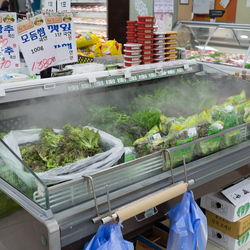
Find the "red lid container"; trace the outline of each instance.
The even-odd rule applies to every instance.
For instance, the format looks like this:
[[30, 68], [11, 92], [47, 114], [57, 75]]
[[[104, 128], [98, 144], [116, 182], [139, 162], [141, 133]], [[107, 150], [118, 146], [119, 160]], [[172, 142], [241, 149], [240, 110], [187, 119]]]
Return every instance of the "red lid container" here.
[[139, 16], [137, 17], [139, 22], [154, 22], [155, 17], [153, 16]]
[[141, 55], [133, 56], [129, 56], [125, 55], [124, 58], [125, 61], [137, 61], [141, 60], [142, 55], [141, 57]]
[[152, 54], [144, 55], [142, 55], [142, 61], [145, 60], [149, 60], [153, 59], [154, 55], [153, 52]]
[[129, 37], [136, 38], [137, 36], [137, 32], [126, 32], [128, 38]]
[[137, 43], [137, 39], [133, 37], [127, 37], [127, 43]]
[[139, 65], [141, 64], [141, 60], [137, 61], [124, 61], [125, 66], [128, 67]]
[[127, 26], [137, 26], [137, 21], [125, 21], [127, 22]]
[[154, 40], [152, 39], [145, 39], [139, 38], [137, 39], [140, 44], [153, 44]]
[[138, 32], [139, 33], [153, 33], [154, 28], [149, 28], [139, 27], [137, 28]]
[[154, 62], [154, 59], [151, 59], [147, 60], [142, 60], [142, 64], [149, 64]]
[[153, 28], [154, 24], [154, 22], [138, 22], [138, 27], [149, 28]]
[[150, 44], [143, 44], [142, 46], [142, 50], [144, 50], [153, 49], [154, 43]]
[[152, 49], [142, 49], [142, 55], [149, 55], [154, 53], [154, 50]]
[[128, 56], [137, 56], [141, 55], [142, 50], [138, 49], [140, 50], [124, 50], [125, 55]]
[[154, 36], [154, 33], [139, 33], [138, 31], [137, 36], [138, 34], [138, 38], [147, 39], [151, 38], [151, 40]]
[[126, 26], [128, 32], [137, 32], [137, 26]]
[[140, 50], [142, 46], [142, 44], [134, 43], [130, 43], [128, 44], [124, 44], [125, 49], [128, 50]]

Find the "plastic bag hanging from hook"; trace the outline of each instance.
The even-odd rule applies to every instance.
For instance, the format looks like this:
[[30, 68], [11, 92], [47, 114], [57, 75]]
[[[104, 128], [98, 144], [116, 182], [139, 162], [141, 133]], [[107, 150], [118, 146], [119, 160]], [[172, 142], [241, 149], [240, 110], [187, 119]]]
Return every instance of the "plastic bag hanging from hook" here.
[[101, 225], [98, 230], [96, 234], [91, 240], [91, 241], [84, 246], [83, 250], [134, 250], [134, 248], [133, 243], [125, 240], [124, 239], [122, 235], [121, 229], [122, 225], [120, 221], [118, 224], [111, 222], [104, 225]]
[[182, 201], [171, 209], [168, 213], [169, 218], [170, 222], [170, 231], [166, 250], [181, 250], [185, 249], [192, 250], [205, 250], [207, 242], [207, 221], [206, 217], [196, 203], [194, 199], [192, 191], [190, 190], [184, 193]]

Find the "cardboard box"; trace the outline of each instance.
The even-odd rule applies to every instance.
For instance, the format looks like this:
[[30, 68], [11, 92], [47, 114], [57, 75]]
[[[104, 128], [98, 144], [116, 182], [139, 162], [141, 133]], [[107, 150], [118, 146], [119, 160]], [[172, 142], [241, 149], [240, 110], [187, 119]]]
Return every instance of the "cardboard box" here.
[[250, 214], [250, 178], [248, 178], [226, 189], [217, 191], [213, 193], [205, 195], [201, 199], [200, 205], [204, 208], [232, 222], [238, 221], [240, 219]]
[[208, 225], [236, 239], [238, 239], [242, 238], [243, 235], [250, 230], [250, 215], [247, 216], [241, 219], [236, 222], [231, 222], [207, 210], [206, 212], [207, 222]]
[[154, 226], [152, 227], [152, 231], [149, 237], [146, 236], [146, 234], [139, 235], [137, 239], [136, 246], [135, 250], [165, 250], [167, 245], [168, 235], [168, 233]]
[[222, 232], [216, 229], [209, 226], [208, 227], [208, 238], [218, 244], [226, 248], [232, 250], [234, 250], [243, 249], [241, 248], [249, 243], [250, 243], [250, 231], [249, 231], [239, 240], [229, 236], [230, 235], [225, 234]]
[[169, 233], [170, 228], [170, 224], [169, 219], [167, 219], [156, 223], [155, 227], [156, 225], [156, 227], [161, 229], [166, 232]]

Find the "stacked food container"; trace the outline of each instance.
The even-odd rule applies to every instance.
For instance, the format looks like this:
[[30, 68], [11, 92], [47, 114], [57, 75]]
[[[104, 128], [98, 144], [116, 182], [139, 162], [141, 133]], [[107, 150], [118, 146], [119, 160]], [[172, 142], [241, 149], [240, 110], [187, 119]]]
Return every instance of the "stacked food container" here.
[[176, 54], [177, 44], [176, 37], [177, 39], [177, 32], [175, 31], [168, 31], [170, 32], [166, 32], [166, 61], [171, 61], [176, 59], [177, 58]]
[[142, 64], [146, 64], [153, 63], [154, 59], [153, 60], [154, 52], [154, 22], [154, 16], [138, 16], [138, 20], [137, 25], [138, 25], [137, 30], [137, 39], [139, 44], [142, 44]]
[[126, 35], [127, 33], [127, 43], [137, 43], [137, 21], [127, 21], [127, 27], [126, 25], [127, 30]]
[[154, 62], [162, 62], [166, 61], [166, 32], [155, 32], [154, 35]]
[[126, 43], [128, 44], [124, 44], [124, 63], [126, 67], [134, 66], [137, 65], [141, 64], [141, 60], [142, 54], [141, 56], [142, 51], [141, 46], [142, 48], [142, 44], [134, 43]]

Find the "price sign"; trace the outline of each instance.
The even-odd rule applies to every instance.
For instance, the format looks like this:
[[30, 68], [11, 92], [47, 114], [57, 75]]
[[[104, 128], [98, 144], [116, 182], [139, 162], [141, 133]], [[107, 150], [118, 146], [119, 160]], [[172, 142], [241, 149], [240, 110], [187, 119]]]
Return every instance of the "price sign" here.
[[167, 74], [168, 73], [164, 70], [160, 72], [159, 71], [159, 76], [166, 76]]
[[148, 73], [148, 77], [151, 79], [152, 78], [156, 78], [157, 76], [156, 72], [150, 72], [152, 73]]
[[148, 75], [146, 74], [139, 74], [138, 77], [139, 80], [144, 80], [148, 79]]
[[57, 12], [62, 12], [66, 13], [71, 11], [71, 7], [70, 0], [57, 0]]
[[20, 66], [20, 61], [18, 44], [17, 25], [17, 20], [16, 13], [1, 13], [0, 16], [0, 71], [1, 69], [5, 70], [8, 69], [19, 68]]
[[73, 85], [68, 85], [67, 87], [69, 92], [76, 91], [80, 90], [80, 88], [78, 84], [71, 84]]
[[44, 6], [45, 10], [45, 13], [54, 13], [58, 12], [56, 10], [56, 0], [45, 0], [45, 8]]
[[17, 28], [19, 45], [21, 49], [28, 68], [31, 76], [51, 66], [56, 65], [56, 52], [53, 45], [53, 38], [50, 33], [43, 17], [43, 15], [39, 15], [28, 20], [22, 22], [18, 23]]
[[111, 85], [116, 84], [116, 80], [114, 79], [107, 79], [106, 81], [106, 85]]
[[81, 85], [81, 89], [91, 88], [91, 86], [92, 88], [91, 83], [82, 83]]
[[182, 68], [178, 68], [176, 69], [177, 73], [183, 73], [184, 71], [184, 69]]
[[103, 86], [105, 85], [103, 80], [101, 80], [94, 83], [95, 88], [96, 87]]
[[74, 27], [73, 18], [73, 17], [72, 13], [69, 13], [53, 14], [54, 13], [46, 15], [45, 20], [49, 30], [49, 32], [53, 38], [53, 42], [57, 57], [57, 64], [65, 64], [70, 63], [77, 62], [78, 58], [77, 57], [77, 52]]
[[135, 75], [133, 76], [132, 76], [129, 78], [128, 79], [129, 82], [133, 82], [138, 80], [137, 76]]
[[118, 84], [125, 83], [127, 82], [127, 79], [124, 77], [119, 77], [118, 76], [117, 81]]
[[175, 69], [171, 69], [167, 71], [167, 73], [168, 75], [172, 75], [176, 74], [176, 73]]

